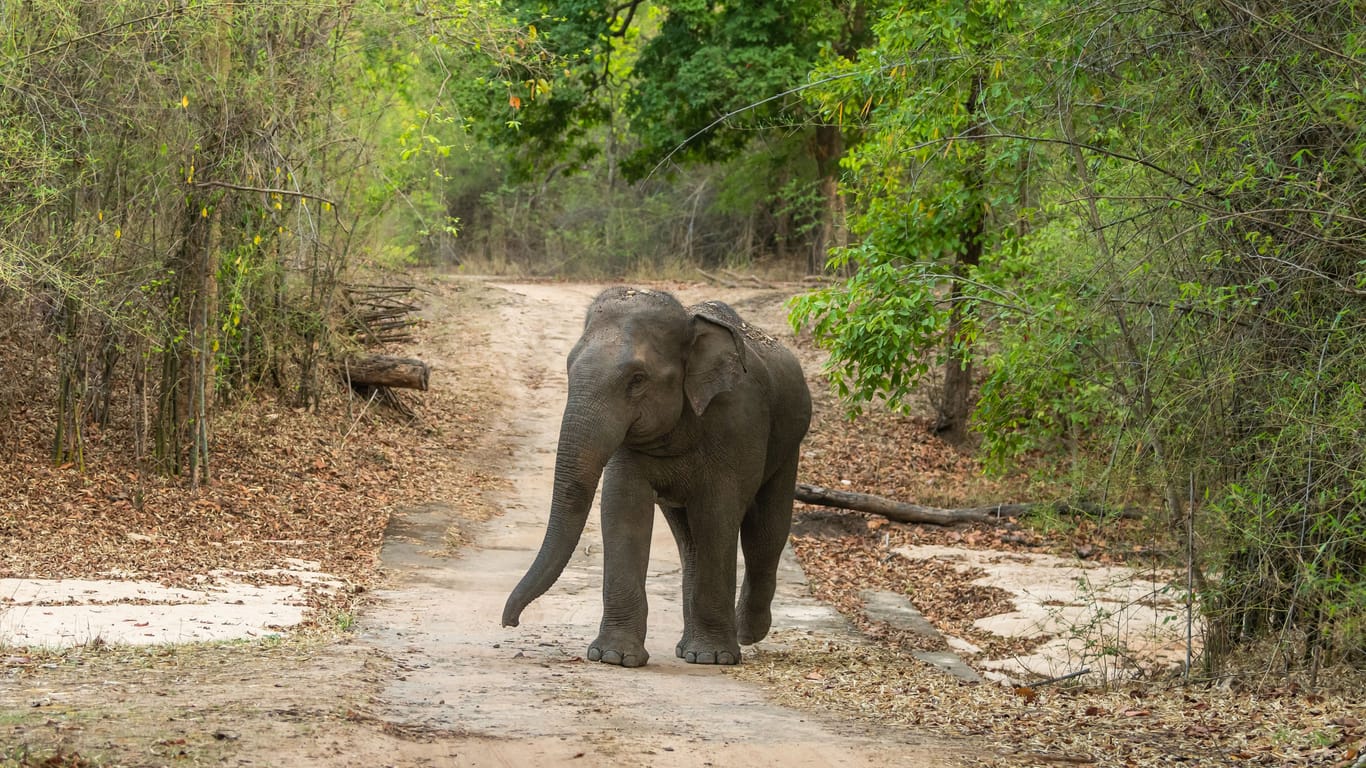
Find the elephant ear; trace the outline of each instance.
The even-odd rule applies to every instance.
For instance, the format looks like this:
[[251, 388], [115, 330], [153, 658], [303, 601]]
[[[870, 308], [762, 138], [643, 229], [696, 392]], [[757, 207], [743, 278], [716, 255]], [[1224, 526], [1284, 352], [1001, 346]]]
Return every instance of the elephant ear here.
[[716, 395], [734, 388], [746, 370], [745, 349], [743, 338], [738, 326], [738, 316], [727, 306], [718, 302], [709, 302], [689, 309], [692, 316], [693, 338], [684, 381], [685, 392], [695, 413], [700, 416]]

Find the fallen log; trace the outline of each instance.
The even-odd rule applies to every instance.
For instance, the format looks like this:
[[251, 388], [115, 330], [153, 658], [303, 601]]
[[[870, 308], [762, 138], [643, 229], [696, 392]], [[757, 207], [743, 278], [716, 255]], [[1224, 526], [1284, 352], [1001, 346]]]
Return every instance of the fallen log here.
[[831, 489], [799, 482], [796, 487], [796, 499], [805, 503], [821, 505], [866, 512], [882, 516], [896, 522], [929, 524], [947, 526], [975, 523], [999, 524], [1028, 510], [1031, 504], [1004, 504], [987, 507], [949, 509], [918, 505], [869, 494]]
[[1141, 516], [1141, 511], [1132, 508], [1105, 510], [1094, 505], [1044, 502], [1040, 503], [1016, 503], [964, 508], [942, 508], [919, 505], [870, 494], [837, 490], [798, 482], [796, 489], [796, 499], [805, 503], [865, 512], [882, 516], [896, 522], [949, 526], [976, 523], [996, 525], [1009, 524], [1012, 518], [1022, 517], [1040, 509], [1051, 508], [1063, 513], [1077, 513], [1133, 519]]
[[381, 355], [373, 355], [368, 357], [347, 359], [342, 365], [340, 372], [349, 385], [353, 387], [384, 387], [414, 389], [425, 392], [428, 388], [430, 370], [425, 362], [415, 359]]

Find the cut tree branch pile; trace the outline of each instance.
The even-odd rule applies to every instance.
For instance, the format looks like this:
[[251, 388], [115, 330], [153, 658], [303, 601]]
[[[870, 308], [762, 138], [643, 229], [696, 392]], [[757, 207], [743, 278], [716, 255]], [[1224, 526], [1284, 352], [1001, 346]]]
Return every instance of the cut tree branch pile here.
[[[419, 322], [416, 316], [420, 307], [412, 298], [414, 286], [356, 285], [346, 287], [347, 318], [363, 344], [371, 347], [413, 341], [410, 329]], [[369, 400], [389, 407], [406, 417], [413, 418], [415, 414], [393, 389], [428, 390], [430, 370], [423, 360], [386, 355], [347, 358], [338, 365], [338, 372], [352, 390]]]
[[804, 503], [865, 512], [882, 516], [896, 522], [950, 526], [977, 523], [996, 525], [1012, 525], [1013, 519], [1046, 508], [1128, 518], [1138, 517], [1139, 511], [1130, 509], [1106, 510], [1088, 505], [1041, 503], [1017, 503], [965, 508], [939, 508], [908, 503], [870, 494], [837, 490], [798, 482], [796, 489], [796, 499]]
[[415, 315], [420, 307], [410, 298], [414, 288], [410, 286], [359, 285], [346, 288], [346, 295], [349, 305], [349, 316], [357, 331], [363, 335], [365, 343], [373, 345], [411, 341], [413, 337], [409, 331], [417, 322]]

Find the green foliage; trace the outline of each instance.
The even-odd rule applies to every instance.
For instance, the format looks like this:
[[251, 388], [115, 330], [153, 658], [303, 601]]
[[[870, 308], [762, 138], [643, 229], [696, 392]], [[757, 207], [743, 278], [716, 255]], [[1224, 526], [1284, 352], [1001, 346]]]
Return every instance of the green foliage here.
[[534, 188], [508, 183], [495, 175], [456, 199], [468, 224], [457, 251], [473, 270], [524, 274], [570, 276], [587, 278], [696, 275], [693, 266], [746, 265], [759, 249], [759, 239], [777, 234], [756, 231], [750, 217], [734, 212], [719, 196], [726, 190], [722, 180], [734, 171], [724, 167], [684, 172], [671, 184], [654, 186], [603, 185], [597, 172], [557, 176]]
[[902, 408], [910, 394], [929, 383], [935, 367], [970, 359], [979, 328], [978, 303], [1000, 304], [1002, 296], [982, 276], [1016, 270], [1019, 230], [1012, 219], [1024, 216], [1015, 181], [1023, 151], [1020, 141], [982, 142], [967, 138], [984, 129], [985, 109], [997, 130], [1018, 122], [1013, 91], [1029, 87], [1029, 80], [1005, 83], [999, 52], [1023, 9], [1009, 3], [970, 6], [924, 3], [884, 17], [873, 25], [877, 47], [860, 52], [858, 59], [833, 58], [817, 76], [825, 85], [809, 92], [828, 120], [858, 120], [865, 139], [846, 154], [847, 185], [856, 206], [848, 221], [860, 244], [833, 253], [829, 268], [854, 275], [844, 284], [796, 301], [794, 322], [811, 323], [817, 340], [831, 351], [832, 371], [838, 391], [854, 404], [878, 399]]
[[[876, 43], [851, 60], [831, 59], [810, 95], [829, 117], [857, 122], [866, 139], [845, 158], [857, 245], [833, 255], [832, 266], [853, 272], [845, 284], [799, 299], [793, 316], [832, 352], [832, 379], [852, 407], [883, 400], [898, 406], [932, 379], [933, 364], [968, 340], [987, 352], [974, 418], [985, 450], [999, 469], [1028, 453], [1067, 456], [1078, 471], [1079, 493], [1162, 499], [1172, 534], [1202, 577], [1211, 628], [1208, 659], [1212, 664], [1240, 640], [1272, 632], [1308, 659], [1329, 659], [1361, 646], [1364, 570], [1362, 406], [1358, 382], [1366, 381], [1362, 238], [1366, 233], [1359, 8], [1306, 0], [1261, 16], [1233, 6], [1206, 3], [1117, 13], [1112, 5], [920, 3], [874, 23]], [[980, 261], [963, 270], [965, 218], [980, 205], [989, 212]], [[966, 333], [953, 327], [955, 307], [971, 309]], [[979, 114], [969, 108], [972, 83], [980, 83]]]
[[[805, 262], [838, 227], [834, 180], [841, 147], [840, 131], [815, 119], [799, 93], [822, 49], [851, 50], [866, 34], [865, 18], [874, 4], [775, 0], [749, 4], [702, 3], [652, 4], [638, 0], [616, 5], [570, 0], [565, 2], [506, 4], [516, 47], [527, 54], [510, 61], [490, 60], [481, 74], [451, 88], [473, 134], [502, 155], [509, 185], [545, 185], [549, 179], [579, 173], [593, 174], [606, 188], [597, 190], [602, 199], [616, 198], [620, 181], [640, 183], [639, 195], [652, 196], [686, 167], [766, 159], [758, 164], [776, 167], [800, 146], [802, 158], [783, 166], [777, 173], [743, 178], [725, 186], [730, 203], [748, 197], [753, 207], [735, 213], [746, 221], [745, 252], [769, 250], [781, 258], [797, 253]], [[687, 179], [674, 192], [688, 195]], [[813, 215], [810, 202], [821, 201]], [[692, 259], [687, 251], [674, 258]]]
[[[801, 122], [804, 111], [798, 94], [772, 99], [802, 84], [823, 46], [848, 44], [841, 36], [845, 10], [834, 4], [804, 0], [768, 0], [749, 3], [678, 3], [667, 6], [657, 33], [644, 42], [633, 70], [633, 85], [624, 102], [638, 145], [622, 163], [627, 176], [643, 177], [671, 155], [674, 162], [728, 158], [749, 146], [752, 130]], [[714, 130], [719, 117], [728, 115], [725, 130]]]
[[907, 409], [909, 396], [922, 384], [930, 370], [929, 354], [940, 345], [946, 323], [937, 303], [939, 276], [926, 273], [925, 265], [888, 259], [865, 244], [835, 257], [834, 266], [843, 267], [850, 256], [858, 255], [861, 266], [844, 284], [795, 298], [791, 315], [795, 329], [810, 324], [815, 335], [830, 353], [831, 366], [828, 370], [837, 392], [855, 414], [868, 402], [884, 403], [896, 410]]

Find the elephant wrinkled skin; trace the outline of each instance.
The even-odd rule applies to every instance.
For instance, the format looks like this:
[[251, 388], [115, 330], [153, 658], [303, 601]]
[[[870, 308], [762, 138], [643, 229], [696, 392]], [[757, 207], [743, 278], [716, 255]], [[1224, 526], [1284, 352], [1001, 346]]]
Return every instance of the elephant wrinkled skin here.
[[[789, 533], [800, 445], [810, 422], [810, 395], [798, 361], [782, 344], [747, 323], [721, 301], [686, 308], [668, 293], [619, 287], [606, 290], [589, 306], [583, 334], [568, 357], [569, 396], [561, 424], [549, 524], [535, 561], [507, 600], [501, 623], [516, 627], [523, 609], [558, 580], [582, 534], [599, 480], [604, 548], [603, 615], [599, 634], [588, 649], [588, 659], [631, 667], [647, 663], [645, 582], [655, 505], [660, 507], [677, 543], [682, 561], [684, 630], [675, 653], [690, 663], [733, 664], [740, 662], [740, 645], [756, 642], [769, 632], [777, 567]], [[737, 539], [745, 558], [745, 579], [736, 602]]]

